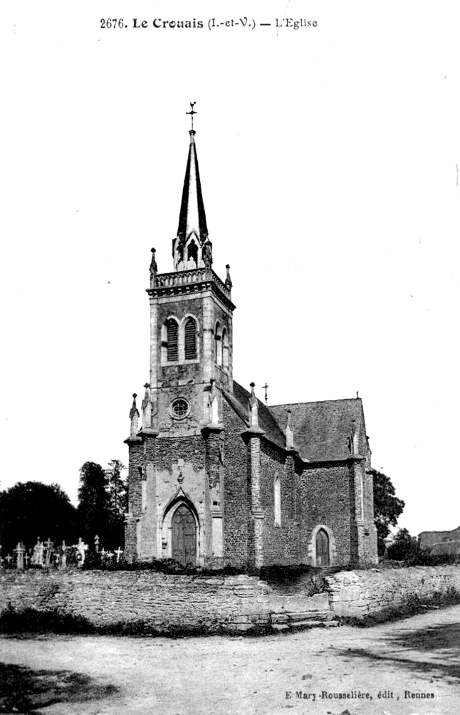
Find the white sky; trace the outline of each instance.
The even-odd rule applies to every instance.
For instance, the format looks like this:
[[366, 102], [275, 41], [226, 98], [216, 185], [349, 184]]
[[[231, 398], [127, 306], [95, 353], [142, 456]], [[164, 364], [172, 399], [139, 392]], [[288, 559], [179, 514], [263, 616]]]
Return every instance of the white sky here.
[[[270, 404], [355, 397], [357, 389], [363, 400], [375, 466], [389, 475], [407, 508], [399, 523], [415, 534], [424, 529], [450, 529], [459, 526], [458, 409], [460, 402], [458, 372], [460, 95], [457, 2], [299, 2], [40, 2], [8, 0], [2, 4], [1, 223], [3, 242], [0, 283], [3, 312], [1, 388], [1, 488], [30, 479], [59, 483], [75, 502], [80, 466], [88, 459], [105, 465], [116, 457], [126, 462], [131, 392], [141, 393], [148, 376], [149, 315], [146, 291], [151, 246], [155, 246], [160, 271], [172, 271], [171, 240], [175, 235], [188, 147], [189, 101], [196, 101], [196, 140], [208, 226], [214, 247], [214, 269], [223, 278], [228, 261], [234, 285], [234, 376], [244, 385], [269, 383]], [[238, 19], [244, 15], [258, 23], [288, 17], [318, 20], [317, 29], [279, 30], [273, 28], [153, 29], [152, 19]], [[100, 18], [124, 18], [128, 29], [100, 30]], [[131, 29], [133, 17], [150, 21], [148, 29]]]

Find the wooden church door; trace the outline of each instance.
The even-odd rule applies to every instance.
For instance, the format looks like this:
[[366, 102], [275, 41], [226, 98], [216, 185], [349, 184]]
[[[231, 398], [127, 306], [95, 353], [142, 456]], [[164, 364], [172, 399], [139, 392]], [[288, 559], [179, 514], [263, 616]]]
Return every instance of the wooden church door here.
[[182, 504], [175, 512], [172, 519], [172, 558], [184, 565], [191, 564], [196, 565], [196, 526], [194, 517], [188, 508]]
[[330, 565], [329, 544], [329, 539], [328, 535], [324, 529], [320, 529], [316, 536], [316, 566], [325, 567]]

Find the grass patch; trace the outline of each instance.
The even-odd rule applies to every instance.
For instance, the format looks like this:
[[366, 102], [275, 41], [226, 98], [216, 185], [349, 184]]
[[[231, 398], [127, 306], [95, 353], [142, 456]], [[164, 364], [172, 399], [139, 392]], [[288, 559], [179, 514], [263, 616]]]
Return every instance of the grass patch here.
[[[177, 638], [218, 635], [235, 635], [236, 629], [233, 624], [225, 621], [219, 622], [199, 623], [194, 626], [183, 626], [171, 624], [165, 625], [156, 625], [150, 621], [142, 619], [130, 620], [122, 620], [112, 623], [95, 625], [82, 617], [77, 617], [55, 610], [39, 611], [31, 608], [18, 611], [8, 608], [0, 618], [0, 632], [7, 635], [30, 634], [42, 634], [51, 633], [73, 635], [86, 635], [91, 634], [119, 636], [143, 636]], [[271, 626], [255, 623], [250, 625], [250, 629], [239, 634], [241, 635], [261, 635], [271, 631]]]
[[87, 634], [96, 632], [94, 626], [85, 618], [63, 613], [57, 610], [53, 610], [39, 611], [35, 609], [29, 608], [17, 611], [9, 607], [3, 613], [0, 618], [0, 632], [5, 633], [26, 633], [47, 632], [73, 634]]

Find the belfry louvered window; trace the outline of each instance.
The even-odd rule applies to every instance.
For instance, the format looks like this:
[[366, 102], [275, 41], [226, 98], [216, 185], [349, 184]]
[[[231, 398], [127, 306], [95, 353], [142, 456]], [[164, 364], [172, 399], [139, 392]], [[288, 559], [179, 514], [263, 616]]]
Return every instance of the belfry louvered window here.
[[184, 335], [184, 342], [185, 360], [192, 360], [197, 358], [197, 332], [196, 321], [191, 317], [187, 319], [185, 324]]
[[166, 324], [167, 330], [167, 361], [178, 361], [179, 357], [178, 352], [178, 326], [177, 322], [173, 319], [169, 319]]

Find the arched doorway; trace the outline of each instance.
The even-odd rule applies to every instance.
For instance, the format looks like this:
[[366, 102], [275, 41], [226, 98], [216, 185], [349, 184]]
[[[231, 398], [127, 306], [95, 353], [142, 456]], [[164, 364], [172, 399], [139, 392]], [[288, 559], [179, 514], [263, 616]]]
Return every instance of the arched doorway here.
[[189, 564], [196, 565], [196, 522], [190, 510], [186, 505], [182, 504], [176, 510], [172, 518], [172, 558], [177, 561], [185, 565]]
[[330, 558], [329, 537], [326, 531], [321, 527], [316, 534], [316, 566], [325, 567], [330, 565]]

